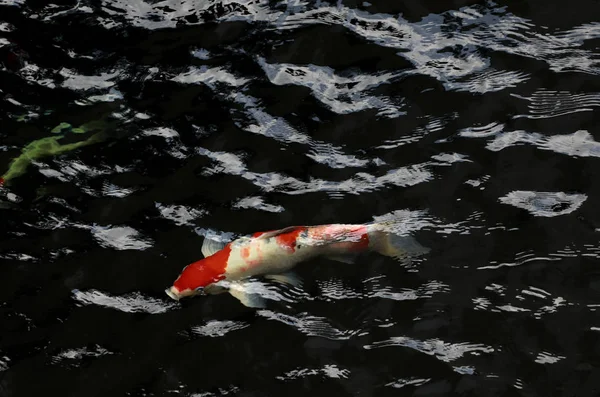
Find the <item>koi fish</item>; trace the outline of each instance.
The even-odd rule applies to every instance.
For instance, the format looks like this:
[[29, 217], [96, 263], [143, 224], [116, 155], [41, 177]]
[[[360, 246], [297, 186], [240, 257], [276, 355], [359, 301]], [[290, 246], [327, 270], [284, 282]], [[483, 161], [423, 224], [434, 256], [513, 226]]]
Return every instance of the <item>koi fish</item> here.
[[251, 292], [244, 288], [244, 281], [253, 276], [262, 276], [284, 284], [299, 285], [298, 279], [289, 271], [298, 264], [312, 258], [322, 256], [345, 263], [353, 263], [357, 254], [368, 251], [373, 251], [383, 255], [397, 259], [406, 259], [410, 256], [423, 254], [429, 251], [410, 236], [402, 236], [390, 231], [386, 223], [372, 223], [361, 225], [336, 224], [315, 226], [293, 226], [278, 230], [255, 233], [251, 236], [245, 236], [225, 244], [205, 237], [202, 247], [204, 258], [185, 267], [172, 286], [165, 291], [168, 296], [176, 300], [201, 293], [210, 294], [228, 292], [247, 307], [264, 307], [264, 303], [259, 295]]

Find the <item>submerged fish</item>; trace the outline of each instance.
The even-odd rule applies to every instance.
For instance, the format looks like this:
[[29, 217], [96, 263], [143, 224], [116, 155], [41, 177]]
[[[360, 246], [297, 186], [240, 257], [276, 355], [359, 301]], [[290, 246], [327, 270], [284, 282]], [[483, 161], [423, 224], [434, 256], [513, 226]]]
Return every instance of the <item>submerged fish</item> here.
[[298, 280], [289, 271], [299, 263], [318, 256], [323, 256], [346, 263], [353, 263], [355, 256], [362, 252], [373, 251], [386, 256], [401, 259], [429, 252], [411, 237], [399, 235], [389, 228], [389, 224], [384, 222], [361, 225], [338, 224], [315, 226], [294, 226], [279, 230], [256, 233], [252, 235], [239, 238], [229, 243], [222, 243], [206, 238], [203, 243], [202, 252], [205, 258], [186, 266], [170, 288], [165, 291], [171, 298], [176, 299], [201, 293], [215, 294], [227, 291], [248, 307], [263, 307], [264, 303], [259, 295], [250, 293], [244, 286], [244, 281], [250, 277], [262, 275], [279, 282], [296, 285]]

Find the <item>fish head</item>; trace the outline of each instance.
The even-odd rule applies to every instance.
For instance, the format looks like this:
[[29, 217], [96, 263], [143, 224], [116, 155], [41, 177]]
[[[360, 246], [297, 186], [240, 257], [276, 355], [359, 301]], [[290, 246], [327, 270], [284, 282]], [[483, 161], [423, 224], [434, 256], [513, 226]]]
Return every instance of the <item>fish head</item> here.
[[229, 245], [215, 254], [186, 266], [170, 288], [165, 291], [168, 296], [176, 300], [186, 297], [202, 294], [204, 288], [214, 283], [226, 278], [227, 261], [229, 257], [230, 250]]
[[180, 290], [176, 287], [174, 286], [170, 286], [172, 287], [166, 289], [165, 291], [167, 295], [171, 298], [175, 300], [179, 300], [182, 298], [196, 295], [201, 294], [202, 288], [202, 287], [199, 288], [194, 290], [188, 289]]

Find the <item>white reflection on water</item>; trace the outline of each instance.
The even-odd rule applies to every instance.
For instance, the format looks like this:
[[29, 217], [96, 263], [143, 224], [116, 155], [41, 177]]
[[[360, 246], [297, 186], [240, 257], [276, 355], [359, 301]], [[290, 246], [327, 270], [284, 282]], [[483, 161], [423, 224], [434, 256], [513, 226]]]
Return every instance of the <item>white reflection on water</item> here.
[[537, 358], [536, 356], [535, 362], [541, 364], [553, 364], [567, 357], [563, 356], [557, 355], [547, 352], [542, 352], [538, 353]]
[[171, 221], [178, 225], [192, 225], [192, 221], [202, 217], [209, 212], [201, 208], [196, 207], [192, 208], [184, 205], [171, 205], [163, 204], [156, 202], [155, 206], [158, 210], [163, 218]]
[[450, 362], [460, 358], [468, 353], [478, 355], [481, 353], [491, 353], [495, 351], [493, 347], [482, 344], [473, 344], [465, 342], [461, 343], [453, 343], [445, 342], [439, 339], [420, 340], [407, 337], [402, 336], [398, 337], [392, 337], [386, 340], [363, 346], [366, 349], [371, 349], [395, 346], [407, 347], [429, 355], [435, 356], [439, 361]]
[[408, 386], [420, 386], [425, 384], [432, 380], [430, 379], [432, 378], [418, 378], [413, 377], [409, 378], [401, 378], [393, 382], [387, 383], [386, 386], [398, 389], [398, 388], [402, 388]]
[[191, 330], [194, 334], [211, 337], [220, 337], [225, 335], [232, 331], [239, 330], [245, 328], [249, 326], [249, 324], [244, 322], [238, 321], [226, 321], [212, 320], [201, 326], [192, 327]]
[[257, 314], [270, 320], [274, 320], [291, 326], [304, 334], [311, 336], [316, 336], [334, 340], [345, 340], [349, 339], [353, 336], [358, 334], [361, 330], [341, 330], [332, 326], [326, 318], [317, 316], [314, 316], [307, 313], [301, 313], [296, 316], [275, 312], [268, 310], [259, 310]]
[[306, 155], [317, 162], [327, 165], [333, 168], [362, 167], [368, 164], [368, 160], [361, 159], [356, 156], [343, 153], [343, 148], [314, 139], [292, 126], [284, 117], [274, 117], [261, 107], [258, 99], [246, 94], [248, 79], [237, 77], [232, 73], [221, 67], [211, 68], [204, 66], [200, 68], [192, 67], [186, 72], [174, 76], [170, 80], [185, 84], [197, 84], [201, 83], [211, 88], [217, 96], [224, 100], [241, 106], [241, 110], [236, 110], [240, 106], [234, 106], [231, 110], [234, 121], [240, 128], [249, 132], [272, 138], [284, 144], [296, 143], [307, 145], [311, 148]]
[[587, 195], [583, 194], [569, 194], [561, 192], [546, 192], [524, 191], [514, 191], [499, 199], [501, 203], [512, 205], [518, 208], [525, 209], [535, 216], [546, 217], [552, 217], [571, 213], [578, 209], [587, 199]]
[[253, 197], [245, 197], [237, 201], [234, 205], [234, 207], [243, 209], [247, 209], [251, 208], [263, 211], [276, 213], [286, 211], [282, 206], [265, 203], [262, 197], [251, 196]]
[[215, 87], [221, 84], [234, 87], [240, 87], [247, 83], [249, 80], [241, 77], [237, 77], [223, 67], [218, 67], [210, 68], [206, 66], [196, 67], [191, 65], [187, 71], [177, 75], [171, 79], [173, 81], [186, 84], [192, 84], [203, 83], [211, 87]]
[[[578, 303], [568, 301], [563, 296], [552, 295], [542, 288], [531, 286], [520, 291], [510, 291], [504, 286], [496, 284], [491, 284], [486, 286], [484, 296], [477, 297], [472, 299], [475, 310], [482, 310], [492, 312], [530, 313], [533, 318], [540, 319], [544, 316], [557, 312], [559, 308], [569, 306], [576, 306]], [[540, 260], [540, 257], [534, 257], [532, 253], [527, 254], [519, 259], [522, 260], [530, 259], [534, 260]], [[559, 261], [559, 257], [552, 260]], [[596, 310], [590, 307], [591, 311]]]
[[[124, 23], [147, 29], [176, 28], [181, 21], [188, 25], [230, 21], [263, 22], [273, 32], [302, 28], [315, 25], [339, 26], [375, 45], [398, 50], [398, 54], [413, 65], [415, 73], [433, 77], [449, 90], [483, 93], [497, 91], [516, 86], [528, 80], [530, 76], [525, 72], [513, 70], [499, 70], [491, 66], [490, 52], [500, 52], [543, 61], [555, 72], [574, 71], [600, 75], [600, 57], [595, 53], [581, 47], [585, 42], [600, 37], [600, 23], [594, 22], [559, 31], [553, 31], [509, 12], [507, 8], [490, 1], [482, 5], [468, 6], [435, 14], [430, 14], [415, 22], [407, 20], [401, 16], [355, 9], [339, 4], [299, 2], [271, 4], [263, 1], [243, 0], [226, 0], [201, 2], [166, 0], [151, 3], [141, 0], [101, 0], [101, 12], [93, 12], [93, 18], [106, 29], [119, 29]], [[351, 93], [352, 103], [339, 100], [345, 95], [326, 95], [327, 90], [312, 86], [313, 95], [335, 111], [342, 113], [374, 108], [386, 117], [398, 117], [402, 99]], [[68, 78], [67, 87], [77, 89], [88, 87], [106, 88], [111, 82], [111, 73], [98, 76], [79, 76], [65, 69], [63, 73]], [[50, 18], [65, 12], [90, 14], [90, 7], [80, 5], [67, 10], [51, 5], [35, 11], [41, 15]], [[394, 72], [375, 77], [381, 84], [390, 82], [397, 78]], [[54, 84], [51, 78], [43, 79], [39, 77], [30, 81], [40, 84]], [[20, 74], [35, 74], [40, 71], [30, 69], [36, 65], [28, 65]], [[278, 66], [281, 70], [287, 66], [301, 70], [312, 67], [291, 64]], [[197, 50], [193, 55], [205, 61], [209, 54]], [[374, 76], [358, 75], [359, 84], [369, 81]], [[192, 15], [199, 20], [192, 24], [184, 19]], [[302, 78], [293, 80], [297, 84], [304, 85]]]
[[364, 291], [359, 291], [344, 285], [342, 280], [335, 279], [335, 278], [316, 282], [319, 286], [321, 295], [327, 300], [359, 299], [378, 298], [399, 301], [410, 300], [414, 300], [432, 297], [435, 293], [448, 293], [450, 289], [448, 285], [433, 280], [425, 283], [417, 289], [401, 288], [384, 285], [382, 280], [386, 277], [382, 275], [369, 278], [363, 281]]
[[0, 371], [5, 371], [8, 369], [9, 369], [10, 358], [7, 356], [4, 356], [0, 357]]
[[344, 378], [344, 379], [349, 377], [351, 373], [349, 370], [340, 368], [334, 364], [324, 365], [322, 368], [300, 368], [287, 372], [280, 376], [277, 376], [276, 379], [283, 380], [287, 380], [303, 378], [310, 376], [321, 375], [322, 377], [326, 377], [336, 379]]
[[100, 226], [91, 226], [90, 230], [95, 239], [98, 241], [101, 246], [113, 248], [119, 250], [144, 250], [153, 246], [153, 242], [146, 237], [144, 237], [136, 230], [128, 226], [111, 227], [109, 226], [104, 227]]
[[118, 70], [108, 73], [102, 73], [98, 76], [87, 76], [81, 75], [72, 70], [62, 68], [58, 73], [65, 78], [61, 85], [65, 88], [68, 88], [72, 90], [84, 90], [109, 88], [115, 85], [116, 78], [124, 71]]
[[87, 291], [73, 290], [73, 296], [75, 300], [84, 305], [95, 305], [113, 309], [128, 313], [140, 313], [157, 314], [164, 313], [177, 307], [177, 303], [151, 298], [139, 293], [132, 293], [120, 296], [111, 295], [97, 290], [92, 289]]
[[581, 112], [591, 111], [600, 106], [600, 93], [574, 93], [567, 91], [540, 90], [535, 92], [529, 97], [521, 96], [513, 93], [512, 96], [528, 101], [529, 114], [516, 115], [512, 118], [522, 118], [539, 119], [556, 117]]
[[393, 98], [372, 96], [366, 93], [380, 85], [396, 81], [413, 72], [386, 72], [374, 75], [354, 73], [349, 76], [338, 76], [331, 67], [312, 65], [276, 64], [268, 63], [264, 58], [258, 57], [258, 62], [265, 72], [272, 84], [279, 85], [292, 84], [309, 88], [314, 97], [334, 112], [340, 114], [344, 114], [371, 109], [378, 109], [380, 115], [392, 118], [405, 114], [401, 109], [403, 98]]
[[86, 357], [97, 357], [114, 354], [114, 353], [96, 344], [93, 348], [84, 348], [68, 349], [61, 352], [57, 354], [52, 357], [52, 363], [59, 363], [65, 361], [71, 361], [80, 360]]
[[378, 190], [388, 185], [399, 186], [410, 186], [425, 182], [433, 178], [433, 174], [427, 170], [428, 163], [418, 164], [391, 170], [380, 176], [374, 176], [364, 172], [357, 173], [354, 177], [340, 182], [317, 179], [313, 179], [308, 183], [289, 176], [275, 172], [259, 173], [248, 171], [242, 159], [234, 154], [225, 152], [214, 152], [204, 148], [197, 148], [198, 154], [208, 157], [215, 161], [218, 165], [205, 169], [204, 173], [208, 174], [217, 173], [223, 173], [240, 176], [250, 181], [265, 191], [277, 191], [292, 195], [303, 194], [322, 191], [330, 193], [333, 197], [348, 194], [356, 194]]
[[486, 148], [492, 151], [500, 151], [510, 147], [526, 144], [532, 145], [541, 150], [551, 151], [559, 154], [563, 154], [572, 157], [600, 157], [600, 145], [588, 131], [584, 130], [579, 130], [572, 133], [553, 135], [549, 136], [539, 133], [529, 132], [521, 130], [509, 131], [504, 131], [504, 126], [496, 123], [491, 123], [489, 125], [464, 129], [460, 131], [460, 136], [472, 138], [476, 138], [495, 137], [487, 143]]

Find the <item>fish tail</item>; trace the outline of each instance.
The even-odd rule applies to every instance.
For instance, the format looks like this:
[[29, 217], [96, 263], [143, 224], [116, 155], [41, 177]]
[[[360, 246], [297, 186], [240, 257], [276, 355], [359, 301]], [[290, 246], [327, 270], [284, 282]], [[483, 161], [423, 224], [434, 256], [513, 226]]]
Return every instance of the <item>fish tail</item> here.
[[385, 223], [379, 224], [372, 224], [372, 231], [369, 232], [370, 248], [379, 254], [400, 260], [423, 255], [429, 252], [430, 249], [420, 244], [413, 236], [396, 232], [387, 228]]

